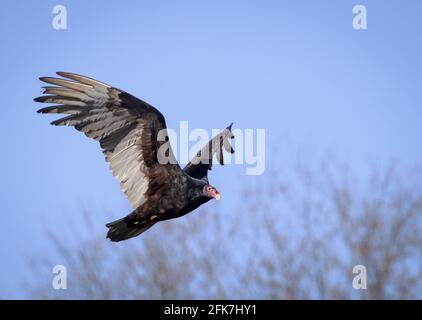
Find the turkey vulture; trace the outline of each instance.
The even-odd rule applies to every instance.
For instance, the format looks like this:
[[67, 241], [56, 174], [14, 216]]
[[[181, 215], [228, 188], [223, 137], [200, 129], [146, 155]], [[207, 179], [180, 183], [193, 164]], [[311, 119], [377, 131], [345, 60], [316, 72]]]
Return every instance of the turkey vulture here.
[[[164, 116], [153, 106], [119, 89], [93, 79], [73, 73], [57, 72], [63, 78], [47, 77], [38, 78], [44, 82], [55, 86], [44, 86], [43, 96], [33, 99], [37, 102], [57, 104], [40, 109], [38, 113], [47, 113], [66, 114], [66, 116], [52, 122], [53, 125], [69, 125], [99, 142], [113, 175], [120, 181], [120, 186], [134, 209], [132, 213], [123, 218], [107, 224], [108, 230], [107, 237], [112, 241], [121, 241], [137, 236], [151, 227], [157, 222], [183, 216], [211, 199], [220, 200], [220, 193], [208, 181], [208, 170], [211, 170], [213, 155], [223, 165], [223, 147], [230, 153], [234, 152], [229, 141], [233, 136], [231, 129], [232, 124], [208, 142], [182, 171], [169, 145]], [[159, 138], [164, 133], [165, 139]], [[168, 161], [159, 161], [164, 158]]]

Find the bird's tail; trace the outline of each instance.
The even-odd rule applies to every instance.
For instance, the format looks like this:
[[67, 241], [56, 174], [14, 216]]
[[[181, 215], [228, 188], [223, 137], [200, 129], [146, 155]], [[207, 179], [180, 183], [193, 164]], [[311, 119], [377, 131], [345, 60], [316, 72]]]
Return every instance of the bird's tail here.
[[154, 222], [146, 221], [144, 222], [134, 221], [134, 215], [133, 213], [123, 218], [106, 224], [109, 229], [107, 234], [107, 238], [114, 242], [122, 241], [137, 236], [145, 231], [151, 227], [156, 223]]

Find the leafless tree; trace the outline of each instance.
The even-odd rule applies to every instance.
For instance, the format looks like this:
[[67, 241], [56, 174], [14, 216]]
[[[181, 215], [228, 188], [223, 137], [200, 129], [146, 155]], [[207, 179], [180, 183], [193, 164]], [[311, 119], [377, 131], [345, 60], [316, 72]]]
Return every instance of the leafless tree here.
[[[381, 299], [422, 298], [422, 193], [418, 183], [413, 184], [394, 166], [382, 170], [372, 169], [365, 179], [358, 179], [347, 166], [329, 161], [322, 161], [316, 166], [299, 164], [292, 170], [276, 170], [257, 180], [256, 184], [245, 186], [236, 210], [224, 211], [208, 206], [203, 210], [179, 219], [159, 224], [140, 237], [133, 240], [117, 244], [106, 241], [103, 236], [92, 236], [78, 244], [68, 244], [57, 231], [50, 234], [56, 254], [48, 247], [46, 257], [36, 257], [33, 263], [37, 281], [30, 282], [29, 298], [126, 299], [179, 299], [212, 298], [295, 299]], [[51, 268], [58, 262], [66, 266], [68, 271], [68, 290], [54, 290], [51, 285]], [[351, 285], [355, 276], [352, 272], [354, 265], [366, 266], [368, 279], [366, 290], [357, 290]]]

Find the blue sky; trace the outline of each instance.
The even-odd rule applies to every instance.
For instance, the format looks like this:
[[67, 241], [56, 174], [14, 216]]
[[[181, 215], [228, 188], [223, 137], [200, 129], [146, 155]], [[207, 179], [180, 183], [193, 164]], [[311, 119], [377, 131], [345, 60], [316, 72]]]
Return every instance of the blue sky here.
[[[422, 47], [420, 37], [422, 4], [418, 1], [244, 1], [181, 1], [8, 1], [3, 3], [0, 15], [0, 82], [2, 90], [2, 123], [0, 127], [3, 151], [0, 161], [3, 172], [1, 183], [2, 212], [0, 218], [2, 229], [0, 236], [0, 297], [23, 297], [22, 281], [29, 275], [28, 258], [49, 248], [44, 235], [46, 228], [67, 231], [67, 222], [85, 207], [98, 219], [96, 232], [104, 232], [104, 224], [109, 220], [104, 214], [117, 218], [129, 212], [130, 207], [110, 173], [97, 144], [72, 129], [48, 125], [54, 118], [34, 113], [40, 106], [31, 100], [40, 94], [39, 76], [53, 75], [54, 71], [68, 71], [87, 75], [126, 90], [159, 108], [166, 117], [168, 126], [178, 130], [179, 120], [188, 120], [191, 128], [222, 128], [233, 121], [237, 128], [266, 129], [267, 166], [278, 166], [272, 150], [282, 145], [281, 154], [292, 152], [286, 145], [312, 144], [322, 149], [332, 150], [360, 169], [366, 162], [385, 163], [395, 158], [407, 165], [415, 165], [421, 162], [422, 111], [421, 104]], [[238, 186], [253, 181], [257, 177], [245, 176], [245, 166], [232, 166], [213, 170], [211, 180], [223, 194], [222, 207], [234, 206]], [[368, 30], [358, 32], [352, 28], [352, 7], [359, 3], [366, 5], [368, 12]], [[51, 25], [53, 7], [57, 4], [65, 5], [68, 12], [68, 30], [54, 30]]]

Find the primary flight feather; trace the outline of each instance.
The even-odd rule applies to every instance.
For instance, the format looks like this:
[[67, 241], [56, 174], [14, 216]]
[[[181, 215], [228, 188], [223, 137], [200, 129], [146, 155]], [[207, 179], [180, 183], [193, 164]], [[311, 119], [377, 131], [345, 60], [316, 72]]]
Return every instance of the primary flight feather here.
[[98, 141], [113, 174], [119, 180], [121, 188], [134, 209], [132, 213], [121, 219], [107, 224], [108, 230], [107, 237], [114, 241], [122, 241], [139, 235], [157, 222], [183, 216], [211, 199], [220, 200], [220, 193], [208, 181], [208, 172], [211, 168], [214, 155], [223, 166], [223, 148], [230, 153], [234, 152], [229, 142], [233, 135], [231, 131], [231, 125], [208, 142], [182, 171], [169, 145], [164, 117], [157, 109], [145, 102], [119, 89], [93, 79], [73, 73], [57, 72], [62, 78], [50, 77], [41, 77], [40, 80], [52, 85], [44, 87], [44, 95], [33, 100], [56, 105], [40, 109], [40, 113], [66, 114], [66, 116], [52, 122], [53, 125], [64, 125], [73, 126], [87, 136]]

